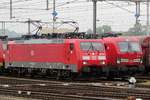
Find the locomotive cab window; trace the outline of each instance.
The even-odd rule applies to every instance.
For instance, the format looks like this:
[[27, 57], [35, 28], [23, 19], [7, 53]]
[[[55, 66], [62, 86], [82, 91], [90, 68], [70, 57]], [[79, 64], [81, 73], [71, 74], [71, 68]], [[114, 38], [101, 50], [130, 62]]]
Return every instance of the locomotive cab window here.
[[119, 43], [119, 48], [121, 52], [140, 52], [141, 51], [140, 44], [137, 42], [119, 42], [118, 45]]
[[118, 43], [119, 45], [120, 52], [128, 52], [129, 49], [128, 42], [120, 42]]
[[98, 42], [81, 42], [80, 45], [81, 50], [88, 51], [104, 51], [104, 45], [102, 43]]
[[141, 50], [139, 43], [135, 42], [132, 42], [130, 43], [131, 47], [131, 51], [136, 52], [140, 52]]
[[74, 48], [74, 44], [72, 43], [70, 43], [70, 50], [73, 50]]

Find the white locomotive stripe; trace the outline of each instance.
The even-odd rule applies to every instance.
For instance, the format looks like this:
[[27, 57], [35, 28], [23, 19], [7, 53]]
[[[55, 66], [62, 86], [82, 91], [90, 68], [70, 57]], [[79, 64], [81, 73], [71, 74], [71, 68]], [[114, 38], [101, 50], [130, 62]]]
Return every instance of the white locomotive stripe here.
[[52, 69], [58, 69], [71, 70], [73, 72], [77, 72], [77, 65], [73, 64], [71, 64], [67, 65], [70, 67], [66, 67], [68, 66], [66, 65], [62, 63], [53, 63], [39, 62], [11, 62], [13, 63], [6, 62], [6, 68], [13, 67], [29, 68], [37, 68]]

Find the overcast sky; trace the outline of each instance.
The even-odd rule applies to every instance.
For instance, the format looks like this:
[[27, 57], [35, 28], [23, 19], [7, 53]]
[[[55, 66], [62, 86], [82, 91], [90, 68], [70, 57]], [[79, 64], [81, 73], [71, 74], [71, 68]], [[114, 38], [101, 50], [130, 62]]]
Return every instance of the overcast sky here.
[[[107, 25], [111, 25], [113, 30], [118, 31], [124, 31], [128, 30], [128, 28], [133, 26], [135, 22], [135, 3], [131, 2], [112, 2], [108, 1], [106, 2], [98, 2], [97, 5], [97, 19], [100, 21], [97, 21], [97, 26]], [[92, 30], [93, 17], [92, 2], [87, 2], [87, 0], [56, 0], [56, 10], [58, 14], [57, 17], [58, 17], [58, 21], [63, 20], [73, 20], [79, 23], [80, 31], [87, 31], [87, 29], [91, 28]], [[11, 20], [15, 20], [24, 21], [28, 19], [28, 18], [45, 21], [52, 22], [52, 16], [53, 0], [49, 0], [49, 10], [45, 10], [46, 8], [46, 0], [12, 0], [13, 2], [13, 14], [14, 18], [12, 19]], [[9, 13], [9, 1], [11, 0], [0, 0], [0, 20], [10, 20], [10, 18]], [[27, 31], [27, 24], [22, 24], [16, 23], [14, 24], [6, 24], [6, 28], [13, 30], [17, 32], [26, 33]], [[146, 4], [142, 3], [141, 4], [141, 12], [140, 21], [144, 26], [146, 23]]]

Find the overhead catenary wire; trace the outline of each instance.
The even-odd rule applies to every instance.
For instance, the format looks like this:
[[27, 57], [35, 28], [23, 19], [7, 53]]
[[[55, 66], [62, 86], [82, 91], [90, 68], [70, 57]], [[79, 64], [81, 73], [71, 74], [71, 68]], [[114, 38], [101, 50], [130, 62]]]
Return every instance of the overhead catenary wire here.
[[[40, 10], [40, 9], [34, 8], [13, 8], [15, 9], [19, 9], [17, 10], [21, 9], [25, 9], [36, 10]], [[60, 6], [64, 6], [62, 5], [58, 5], [58, 7]], [[45, 10], [43, 9], [41, 9], [41, 10]]]
[[[11, 1], [7, 2], [0, 3], [0, 7], [6, 7], [7, 6], [8, 7], [10, 3], [10, 2]], [[25, 2], [26, 1], [30, 1], [28, 0], [16, 0], [18, 1], [13, 1], [13, 4], [18, 3]]]
[[[46, 12], [46, 10], [45, 12], [43, 7], [42, 10], [36, 12], [36, 10], [38, 10], [42, 7], [33, 8], [36, 7], [36, 3], [37, 1], [33, 0], [32, 1], [34, 2], [30, 4], [34, 6], [30, 6], [30, 5], [28, 6], [32, 8], [28, 8], [27, 9], [26, 4], [29, 4], [25, 2], [26, 3], [22, 2], [14, 4], [16, 5], [16, 8], [14, 9], [14, 13], [18, 19], [20, 17], [24, 18], [22, 17], [27, 18], [28, 16], [30, 17], [31, 15], [31, 17], [35, 15], [40, 16], [41, 16], [42, 19], [42, 13], [43, 15], [43, 16], [47, 16], [47, 19], [51, 14], [52, 9], [50, 9], [50, 10]], [[76, 19], [80, 19], [78, 18], [81, 16], [84, 16], [85, 13], [89, 13], [90, 14], [91, 12], [84, 4], [84, 6], [80, 8], [80, 6], [76, 5], [74, 6], [74, 4], [79, 4], [80, 3], [76, 2], [68, 4], [66, 2], [60, 2], [62, 3], [58, 3], [58, 9], [57, 7], [58, 12], [62, 15], [68, 14], [69, 12], [69, 15], [67, 15]], [[130, 13], [133, 14], [131, 9], [130, 11], [132, 12], [130, 12], [127, 11], [128, 9], [125, 7], [128, 7], [128, 4], [127, 6], [123, 4], [121, 4], [121, 7], [125, 8], [123, 10], [129, 13], [126, 13], [123, 15], [128, 15], [126, 14]], [[103, 9], [108, 9], [115, 8], [117, 7], [113, 5], [111, 3], [112, 6], [107, 6], [107, 4], [105, 8], [103, 5]], [[65, 5], [71, 5], [72, 5], [73, 3], [73, 5], [75, 8], [73, 9], [69, 8], [67, 9], [68, 6]], [[74, 10], [75, 15], [73, 17], [73, 14], [71, 14], [71, 10]], [[108, 15], [110, 13], [104, 13], [104, 15]], [[84, 0], [81, 1], [82, 0], [77, 0], [82, 2], [84, 3]], [[7, 15], [10, 12], [6, 12], [5, 14]], [[38, 6], [41, 4], [39, 3], [40, 4], [37, 3], [38, 4], [37, 7]], [[64, 10], [59, 10], [59, 8], [62, 9]], [[88, 4], [88, 7], [91, 7], [91, 5], [89, 6]], [[129, 5], [129, 6], [133, 6], [134, 5]], [[79, 17], [78, 13], [79, 14], [81, 15]], [[114, 20], [112, 19], [110, 18], [110, 20]], [[115, 7], [111, 7], [113, 6], [114, 6]], [[4, 12], [0, 12], [1, 13], [2, 13]], [[26, 0], [22, 0], [24, 1]], [[66, 4], [63, 4], [65, 3], [66, 3]], [[85, 8], [83, 7], [85, 6]], [[119, 8], [118, 6], [117, 8]], [[40, 18], [39, 16], [38, 18]], [[89, 18], [91, 18], [90, 16]], [[51, 2], [50, 3], [51, 5]], [[125, 10], [126, 9], [127, 9], [127, 10]]]
[[[87, 11], [86, 9], [84, 10], [84, 7], [82, 8], [80, 7], [78, 8], [78, 10], [77, 9], [73, 11], [76, 13], [76, 12], [82, 12], [83, 11], [83, 13], [86, 13]], [[58, 9], [58, 10], [60, 13], [71, 13], [65, 10], [65, 9], [61, 10]], [[114, 8], [114, 7], [110, 7], [109, 9]], [[87, 6], [87, 8], [91, 7], [91, 6]], [[72, 8], [69, 9], [71, 11]], [[43, 13], [47, 13], [47, 12], [43, 12]], [[39, 13], [39, 16], [41, 13]], [[32, 15], [34, 14], [32, 13]], [[38, 13], [36, 15], [38, 15]], [[80, 10], [80, 9], [82, 9]], [[76, 6], [77, 7], [77, 6]], [[62, 9], [62, 8], [61, 8]], [[67, 8], [66, 8], [67, 9]], [[82, 10], [83, 9], [83, 10]], [[76, 10], [77, 10], [77, 11]], [[84, 11], [85, 11], [85, 12]]]
[[122, 6], [117, 5], [113, 3], [106, 1], [104, 2], [108, 2], [106, 3], [110, 4], [116, 7], [121, 9], [130, 13], [134, 13], [134, 12], [122, 7]]

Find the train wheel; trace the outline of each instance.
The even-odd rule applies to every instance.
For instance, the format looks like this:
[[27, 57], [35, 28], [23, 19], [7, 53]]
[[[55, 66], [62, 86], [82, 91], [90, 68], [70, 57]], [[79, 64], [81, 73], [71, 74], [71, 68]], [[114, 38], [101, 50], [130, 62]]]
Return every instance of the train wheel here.
[[114, 78], [114, 76], [109, 75], [108, 77], [107, 75], [107, 80], [113, 80]]
[[5, 72], [5, 64], [3, 63], [1, 67], [0, 65], [0, 75], [3, 75]]
[[70, 79], [73, 80], [77, 79], [78, 75], [77, 73], [72, 72], [70, 76]]
[[150, 66], [147, 66], [146, 65], [144, 72], [144, 74], [149, 74], [150, 70], [150, 67], [149, 69]]
[[56, 80], [60, 80], [61, 78], [61, 71], [59, 69], [56, 76]]
[[31, 78], [35, 78], [36, 74], [36, 71], [35, 70], [31, 70], [30, 76]]

